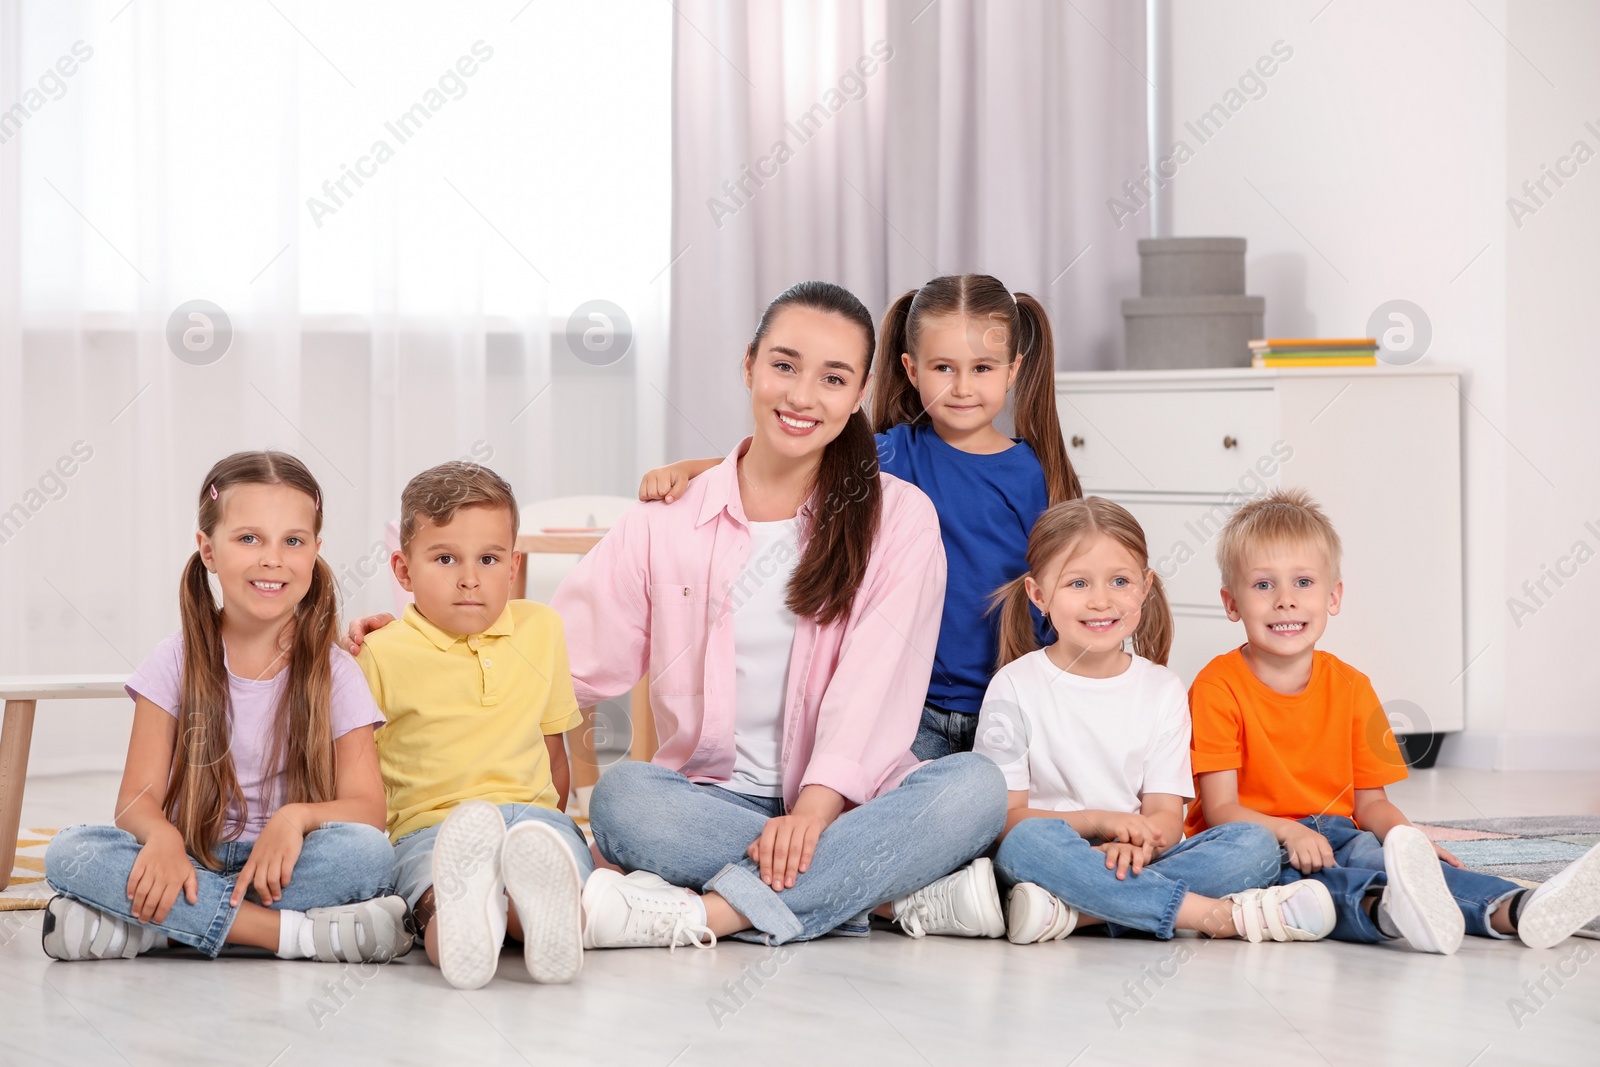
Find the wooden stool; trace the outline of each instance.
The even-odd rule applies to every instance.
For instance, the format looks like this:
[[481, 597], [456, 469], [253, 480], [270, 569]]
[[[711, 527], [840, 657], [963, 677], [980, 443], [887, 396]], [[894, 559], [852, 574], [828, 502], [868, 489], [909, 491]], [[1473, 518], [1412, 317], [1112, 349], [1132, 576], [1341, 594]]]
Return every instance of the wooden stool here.
[[4, 719], [0, 731], [0, 889], [7, 887], [14, 866], [32, 732], [37, 700], [100, 699], [125, 696], [124, 685], [129, 675], [115, 675], [27, 676], [0, 678], [0, 699], [4, 700]]

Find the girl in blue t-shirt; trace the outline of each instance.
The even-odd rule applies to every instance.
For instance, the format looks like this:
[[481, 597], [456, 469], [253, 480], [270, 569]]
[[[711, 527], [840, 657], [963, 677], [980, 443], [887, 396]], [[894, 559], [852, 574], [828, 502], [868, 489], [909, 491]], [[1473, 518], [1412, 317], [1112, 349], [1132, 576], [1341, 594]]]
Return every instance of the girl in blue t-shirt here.
[[[998, 618], [987, 610], [993, 591], [1027, 572], [1026, 548], [1034, 521], [1051, 504], [1083, 495], [1067, 454], [1055, 405], [1053, 336], [1044, 308], [1028, 293], [1013, 294], [991, 275], [940, 276], [894, 301], [881, 324], [873, 403], [880, 469], [917, 485], [937, 507], [948, 565], [948, 582], [935, 661], [920, 728], [911, 749], [922, 760], [972, 750], [978, 713], [998, 657]], [[693, 476], [722, 460], [686, 461], [649, 472], [642, 481], [639, 498], [675, 500]], [[1016, 437], [1009, 437], [995, 426], [1013, 389]], [[1048, 644], [1047, 622], [1035, 612], [1040, 644]]]

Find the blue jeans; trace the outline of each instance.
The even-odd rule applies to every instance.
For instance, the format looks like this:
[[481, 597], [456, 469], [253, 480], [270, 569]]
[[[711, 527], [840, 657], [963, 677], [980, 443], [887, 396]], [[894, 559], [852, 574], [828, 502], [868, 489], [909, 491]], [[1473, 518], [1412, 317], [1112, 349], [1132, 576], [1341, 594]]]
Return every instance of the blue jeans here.
[[1260, 824], [1240, 822], [1215, 827], [1173, 845], [1136, 875], [1130, 870], [1122, 881], [1106, 865], [1106, 857], [1060, 818], [1036, 817], [1019, 822], [1001, 842], [995, 862], [1002, 883], [1034, 882], [1086, 915], [1105, 920], [1107, 932], [1113, 935], [1129, 930], [1149, 932], [1163, 939], [1172, 938], [1179, 907], [1188, 893], [1213, 898], [1273, 884], [1278, 876], [1281, 850], [1272, 832]]
[[609, 767], [594, 790], [590, 804], [592, 828], [601, 853], [626, 870], [648, 870], [676, 885], [719, 894], [755, 927], [734, 937], [776, 945], [828, 934], [866, 935], [870, 910], [931, 883], [982, 854], [1004, 826], [1006, 787], [999, 769], [985, 757], [967, 753], [924, 765], [893, 789], [840, 815], [820, 836], [810, 867], [791, 887], [776, 892], [759, 879], [759, 865], [745, 855], [770, 818], [783, 814], [783, 799], [745, 796], [717, 786], [692, 783], [678, 772], [649, 763], [627, 762]]
[[923, 710], [918, 732], [911, 746], [912, 753], [920, 760], [937, 760], [956, 753], [972, 752], [974, 746], [978, 715], [948, 711], [927, 703]]
[[[1375, 926], [1362, 902], [1366, 894], [1387, 885], [1382, 846], [1374, 834], [1358, 829], [1350, 818], [1339, 816], [1311, 816], [1297, 820], [1329, 839], [1337, 866], [1307, 876], [1290, 866], [1284, 851], [1279, 885], [1309, 877], [1323, 883], [1330, 891], [1336, 910], [1336, 925], [1330, 937], [1337, 940], [1370, 943], [1388, 940]], [[1522, 888], [1509, 880], [1450, 866], [1441, 862], [1444, 878], [1464, 917], [1466, 933], [1503, 939], [1511, 936], [1491, 930], [1489, 919], [1491, 910]]]
[[[326, 823], [305, 836], [302, 849], [281, 899], [269, 907], [299, 911], [366, 900], [393, 892], [394, 852], [384, 831], [361, 823]], [[128, 833], [111, 825], [77, 825], [61, 830], [45, 851], [46, 880], [56, 891], [119, 919], [135, 922], [126, 886], [142, 846]], [[254, 843], [233, 841], [213, 846], [221, 870], [212, 871], [195, 860], [198, 888], [196, 903], [190, 904], [182, 890], [163, 922], [149, 924], [173, 941], [196, 948], [212, 958], [219, 954], [239, 909], [229, 904], [237, 876], [247, 862]], [[245, 899], [260, 903], [252, 888]]]
[[[435, 840], [440, 829], [441, 823], [411, 832], [395, 842], [396, 891], [412, 908], [433, 883], [432, 862]], [[561, 834], [578, 863], [581, 881], [594, 871], [594, 862], [587, 841], [572, 819], [563, 812], [528, 804], [509, 804], [499, 806], [508, 828], [522, 822], [539, 821], [552, 826]]]

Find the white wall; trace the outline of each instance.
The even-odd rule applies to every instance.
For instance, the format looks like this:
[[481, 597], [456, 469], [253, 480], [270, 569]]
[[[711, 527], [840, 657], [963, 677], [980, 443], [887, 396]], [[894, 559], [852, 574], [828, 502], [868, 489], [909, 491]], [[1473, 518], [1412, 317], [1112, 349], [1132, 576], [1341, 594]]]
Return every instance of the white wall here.
[[[1434, 333], [1426, 359], [1466, 370], [1463, 416], [1466, 601], [1465, 685], [1468, 729], [1446, 743], [1444, 761], [1496, 767], [1600, 767], [1599, 665], [1590, 649], [1600, 566], [1585, 566], [1517, 628], [1506, 598], [1583, 539], [1598, 551], [1600, 490], [1588, 428], [1600, 378], [1584, 313], [1598, 271], [1591, 252], [1600, 202], [1600, 162], [1592, 162], [1518, 231], [1506, 210], [1508, 187], [1538, 173], [1581, 137], [1600, 150], [1600, 136], [1582, 129], [1585, 117], [1600, 123], [1600, 83], [1585, 52], [1598, 38], [1600, 12], [1593, 5], [1419, 0], [1397, 5], [1368, 0], [1282, 4], [1255, 0], [1189, 0], [1172, 5], [1172, 131], [1195, 151], [1172, 185], [1173, 234], [1248, 237], [1249, 290], [1267, 297], [1268, 335], [1361, 336], [1374, 309], [1389, 299], [1406, 298], [1425, 309]], [[1218, 101], [1279, 40], [1294, 52], [1204, 145], [1185, 126]], [[1427, 589], [1394, 589], [1394, 639], [1428, 623]]]

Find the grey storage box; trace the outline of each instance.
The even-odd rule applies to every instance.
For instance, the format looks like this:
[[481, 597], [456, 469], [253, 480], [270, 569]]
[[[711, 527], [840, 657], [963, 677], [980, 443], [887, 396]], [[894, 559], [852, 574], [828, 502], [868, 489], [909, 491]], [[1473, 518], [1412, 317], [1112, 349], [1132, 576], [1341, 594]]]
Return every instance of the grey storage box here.
[[1249, 367], [1252, 357], [1248, 342], [1263, 336], [1264, 297], [1245, 295], [1215, 295], [1182, 297], [1143, 297], [1122, 300], [1122, 312], [1126, 326], [1125, 368], [1139, 370]]
[[1137, 242], [1140, 259], [1141, 297], [1171, 297], [1217, 295], [1243, 295], [1246, 291], [1245, 256], [1247, 239], [1236, 237], [1174, 237], [1141, 239]]

